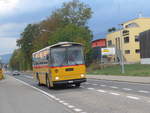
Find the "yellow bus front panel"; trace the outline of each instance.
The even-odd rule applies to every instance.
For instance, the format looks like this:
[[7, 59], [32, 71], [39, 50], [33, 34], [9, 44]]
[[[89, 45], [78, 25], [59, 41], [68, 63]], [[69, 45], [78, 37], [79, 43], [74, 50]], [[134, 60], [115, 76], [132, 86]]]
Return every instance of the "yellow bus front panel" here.
[[86, 71], [85, 65], [74, 65], [76, 66], [71, 66], [57, 67], [51, 68], [52, 78], [53, 82], [60, 81], [70, 80], [77, 79], [85, 79], [86, 77], [85, 73]]

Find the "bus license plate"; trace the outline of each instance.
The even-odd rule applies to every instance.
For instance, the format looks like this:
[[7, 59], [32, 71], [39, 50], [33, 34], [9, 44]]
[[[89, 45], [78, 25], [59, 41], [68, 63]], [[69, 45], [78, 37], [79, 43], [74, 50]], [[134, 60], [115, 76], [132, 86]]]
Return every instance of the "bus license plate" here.
[[68, 81], [68, 83], [73, 83], [73, 81]]

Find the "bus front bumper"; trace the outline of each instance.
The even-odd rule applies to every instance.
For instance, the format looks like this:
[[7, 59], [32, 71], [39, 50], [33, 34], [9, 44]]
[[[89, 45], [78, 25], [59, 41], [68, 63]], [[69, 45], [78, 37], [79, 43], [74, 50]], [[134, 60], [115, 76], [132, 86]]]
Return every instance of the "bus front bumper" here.
[[87, 80], [86, 78], [81, 78], [83, 79], [76, 79], [70, 80], [56, 81], [53, 82], [54, 85], [67, 84], [78, 84], [84, 82], [88, 81]]

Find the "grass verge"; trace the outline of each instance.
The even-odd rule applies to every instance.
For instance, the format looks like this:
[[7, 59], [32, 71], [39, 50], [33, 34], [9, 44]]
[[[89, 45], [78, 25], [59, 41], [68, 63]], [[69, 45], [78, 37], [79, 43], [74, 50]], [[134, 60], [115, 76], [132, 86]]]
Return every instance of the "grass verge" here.
[[150, 65], [135, 64], [126, 64], [125, 67], [125, 73], [123, 74], [121, 73], [121, 69], [120, 65], [116, 65], [111, 67], [107, 67], [103, 69], [99, 69], [91, 70], [87, 73], [89, 74], [96, 75], [118, 75], [133, 76], [150, 76]]

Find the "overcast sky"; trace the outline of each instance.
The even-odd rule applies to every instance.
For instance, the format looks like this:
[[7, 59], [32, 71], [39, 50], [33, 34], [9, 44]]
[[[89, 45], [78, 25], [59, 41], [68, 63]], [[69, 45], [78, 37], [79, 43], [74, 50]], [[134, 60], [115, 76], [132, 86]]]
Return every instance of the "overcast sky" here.
[[[17, 48], [16, 45], [16, 41], [20, 36], [20, 34], [28, 23], [35, 23], [47, 18], [51, 13], [54, 10], [60, 7], [64, 1], [65, 2], [69, 1], [71, 0], [0, 0], [0, 54], [12, 53], [15, 48]], [[94, 34], [94, 39], [103, 38], [108, 28], [113, 27], [113, 26], [118, 27], [117, 25], [122, 22], [138, 17], [139, 13], [141, 13], [145, 17], [150, 17], [149, 8], [150, 1], [148, 0], [81, 0], [81, 1], [86, 3], [87, 4], [92, 8], [93, 12], [93, 16], [89, 21], [88, 26], [90, 27]]]

